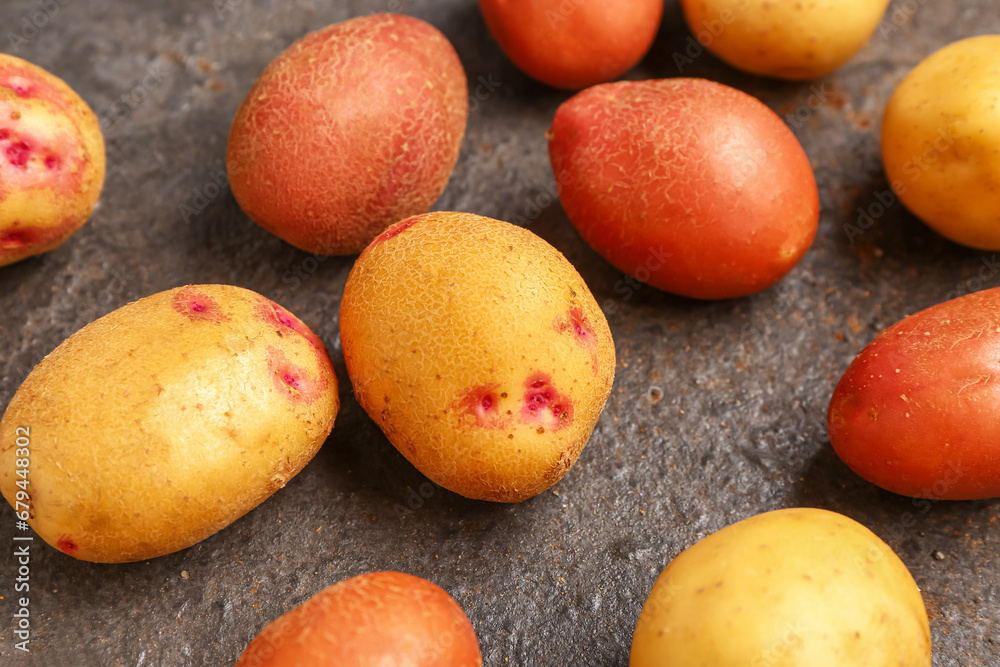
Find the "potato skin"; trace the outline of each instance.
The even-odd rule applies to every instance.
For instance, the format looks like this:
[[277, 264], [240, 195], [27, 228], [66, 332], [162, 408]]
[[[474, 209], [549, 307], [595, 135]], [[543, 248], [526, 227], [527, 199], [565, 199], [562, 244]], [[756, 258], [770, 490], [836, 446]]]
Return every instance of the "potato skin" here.
[[699, 299], [720, 299], [751, 295], [777, 282], [802, 259], [816, 235], [819, 212], [818, 190], [809, 160], [788, 127], [760, 101], [733, 88], [701, 79], [675, 79], [605, 84], [580, 92], [558, 108], [549, 135], [549, 154], [565, 212], [587, 242], [619, 269], [659, 289]]
[[480, 7], [489, 29], [507, 56], [523, 71], [537, 80], [557, 88], [576, 90], [615, 79], [636, 65], [651, 47], [662, 19], [663, 0], [631, 0], [627, 2], [593, 2], [578, 0], [479, 0]]
[[387, 665], [403, 667], [481, 667], [482, 660], [475, 631], [461, 607], [443, 589], [422, 578], [403, 573], [386, 571], [355, 576], [327, 588], [267, 625], [248, 646], [235, 667], [327, 667], [333, 665], [348, 667], [381, 667]]
[[680, 0], [691, 31], [708, 50], [732, 66], [751, 73], [783, 79], [798, 80], [816, 78], [831, 73], [849, 61], [868, 41], [878, 26], [890, 0], [812, 0], [808, 2], [784, 0]]
[[42, 539], [67, 554], [90, 562], [122, 562], [143, 560], [183, 549], [217, 532], [265, 500], [305, 466], [328, 436], [339, 406], [336, 377], [322, 342], [298, 319], [263, 296], [241, 288], [223, 285], [199, 285], [173, 289], [133, 302], [89, 324], [62, 343], [35, 367], [13, 397], [0, 423], [0, 491], [13, 506], [16, 492], [15, 447], [17, 426], [30, 428], [30, 524]]
[[914, 214], [939, 233], [957, 243], [985, 250], [1000, 250], [1000, 35], [988, 35], [961, 40], [945, 47], [922, 61], [900, 84], [890, 99], [883, 118], [881, 141], [882, 158], [890, 183], [903, 202]]
[[232, 122], [227, 147], [227, 168], [233, 194], [248, 217], [291, 244], [314, 253], [336, 255], [358, 253], [386, 227], [404, 217], [426, 211], [444, 190], [456, 161], [465, 130], [468, 107], [467, 80], [454, 48], [436, 28], [418, 19], [391, 13], [354, 18], [306, 35], [273, 60], [250, 89]]
[[662, 571], [639, 617], [631, 648], [630, 667], [931, 667], [931, 640], [928, 620], [921, 595], [912, 576], [890, 547], [865, 527], [845, 516], [822, 509], [782, 509], [754, 516], [720, 530], [682, 552]]
[[105, 175], [105, 146], [97, 117], [86, 103], [65, 82], [43, 69], [14, 56], [0, 53], [0, 267], [56, 248], [87, 221], [100, 195]]
[[845, 463], [861, 476], [883, 488], [907, 496], [954, 500], [1000, 497], [1000, 313], [1000, 287], [951, 300], [914, 314], [881, 332], [854, 360], [834, 390], [828, 412], [827, 423], [831, 444]]
[[341, 346], [357, 400], [402, 454], [431, 480], [465, 497], [513, 503], [537, 495], [562, 478], [579, 456], [598, 419], [614, 380], [615, 352], [607, 322], [582, 278], [560, 253], [531, 232], [511, 224], [471, 214], [444, 212], [412, 217], [385, 231], [359, 258], [349, 276], [340, 308]]

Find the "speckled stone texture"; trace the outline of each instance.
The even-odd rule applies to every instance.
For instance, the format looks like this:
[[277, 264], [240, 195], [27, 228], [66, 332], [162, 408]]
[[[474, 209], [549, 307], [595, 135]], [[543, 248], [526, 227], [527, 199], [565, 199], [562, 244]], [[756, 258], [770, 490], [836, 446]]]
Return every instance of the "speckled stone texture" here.
[[[0, 663], [7, 665], [231, 665], [263, 625], [333, 582], [366, 571], [393, 569], [418, 574], [444, 587], [464, 607], [478, 632], [486, 665], [626, 666], [633, 626], [656, 576], [672, 557], [699, 539], [746, 516], [781, 507], [814, 506], [843, 512], [874, 530], [900, 554], [922, 589], [931, 619], [937, 667], [1000, 666], [1000, 501], [934, 503], [927, 509], [864, 482], [839, 461], [825, 436], [825, 413], [833, 387], [854, 356], [881, 329], [917, 310], [972, 290], [1000, 285], [1000, 272], [977, 272], [995, 256], [962, 248], [939, 238], [895, 202], [882, 210], [866, 233], [850, 241], [844, 229], [889, 189], [879, 161], [880, 113], [900, 79], [928, 53], [961, 37], [1000, 31], [1000, 15], [993, 0], [897, 0], [870, 44], [838, 73], [811, 83], [783, 83], [742, 75], [692, 46], [677, 0], [668, 0], [663, 28], [651, 53], [629, 78], [701, 76], [739, 87], [786, 116], [816, 169], [823, 206], [818, 238], [802, 264], [782, 283], [752, 298], [704, 304], [625, 284], [622, 275], [582, 242], [555, 199], [544, 134], [557, 105], [569, 96], [530, 81], [507, 61], [487, 32], [474, 0], [135, 0], [3, 0], [0, 45], [64, 78], [106, 120], [109, 176], [92, 220], [58, 250], [0, 270], [0, 405], [5, 406], [31, 368], [62, 340], [97, 317], [140, 297], [185, 283], [222, 282], [254, 289], [292, 310], [323, 338], [334, 358], [344, 404], [331, 437], [312, 463], [283, 490], [233, 525], [190, 549], [147, 562], [109, 566], [79, 562], [36, 541], [31, 560], [31, 655], [13, 650], [15, 516], [6, 511], [0, 528]], [[391, 8], [434, 23], [453, 41], [467, 70], [472, 98], [468, 131], [457, 168], [437, 208], [463, 210], [527, 224], [574, 262], [607, 312], [621, 364], [608, 406], [579, 462], [551, 492], [513, 506], [470, 501], [433, 486], [396, 452], [352, 398], [338, 340], [338, 306], [352, 258], [315, 259], [262, 230], [242, 213], [224, 183], [224, 153], [229, 124], [244, 94], [267, 63], [303, 33], [352, 16]], [[694, 58], [679, 69], [675, 55], [690, 48]]]

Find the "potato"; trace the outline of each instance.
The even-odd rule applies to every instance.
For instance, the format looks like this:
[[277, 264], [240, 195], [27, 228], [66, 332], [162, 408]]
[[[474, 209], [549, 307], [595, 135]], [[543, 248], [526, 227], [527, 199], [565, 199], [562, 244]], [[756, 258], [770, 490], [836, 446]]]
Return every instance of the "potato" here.
[[851, 364], [836, 387], [829, 408], [827, 422], [831, 444], [845, 463], [862, 477], [894, 493], [923, 498], [958, 500], [1000, 497], [1000, 295], [1000, 287], [967, 295], [929, 308], [899, 322], [880, 333]]
[[663, 0], [631, 0], [627, 2], [591, 2], [584, 0], [478, 0], [487, 26], [507, 56], [529, 76], [554, 87], [566, 89], [579, 89], [615, 79], [636, 65], [651, 47], [659, 27], [663, 11]]
[[615, 352], [607, 322], [581, 277], [560, 253], [526, 229], [473, 214], [442, 212], [409, 218], [388, 229], [359, 257], [347, 280], [340, 310], [340, 334], [346, 365], [359, 403], [383, 430], [393, 445], [423, 473], [444, 487], [471, 498], [513, 503], [537, 495], [562, 478], [578, 457], [598, 419], [614, 380]]
[[775, 113], [751, 96], [721, 84], [700, 79], [676, 79], [604, 84], [581, 92], [558, 107], [549, 136], [549, 152], [564, 209], [585, 240], [611, 263], [639, 281], [676, 294], [703, 299], [721, 299], [753, 294], [777, 282], [801, 260], [816, 235], [819, 212], [818, 190], [809, 161], [794, 135]]
[[461, 607], [443, 589], [424, 579], [407, 574], [386, 571], [355, 576], [327, 588], [272, 622], [247, 647], [235, 667], [436, 667], [481, 667], [482, 660], [475, 631]]
[[892, 188], [913, 213], [942, 235], [958, 243], [980, 249], [1000, 250], [1000, 35], [987, 35], [959, 41], [941, 49], [924, 60], [902, 81], [890, 99], [883, 118], [881, 147], [884, 166]]
[[723, 529], [683, 551], [662, 571], [639, 617], [632, 644], [629, 667], [931, 667], [930, 623], [920, 594], [911, 574], [890, 547], [864, 526], [843, 515], [819, 509], [784, 509], [757, 515]]
[[751, 73], [778, 78], [796, 80], [816, 78], [834, 71], [846, 63], [868, 42], [885, 12], [890, 0], [814, 0], [807, 2], [796, 0], [680, 0], [691, 31], [703, 46], [730, 65]]
[[421, 20], [392, 13], [357, 17], [306, 35], [272, 61], [247, 94], [232, 123], [227, 146], [227, 168], [234, 196], [245, 212], [257, 223], [297, 247], [314, 253], [337, 255], [357, 253], [389, 225], [406, 216], [424, 212], [443, 192], [457, 159], [464, 134], [468, 108], [467, 79], [456, 52], [442, 33]]
[[105, 175], [105, 146], [97, 117], [85, 102], [63, 81], [43, 69], [14, 56], [0, 53], [0, 267], [56, 248], [87, 221], [100, 195]]
[[65, 553], [85, 561], [118, 562], [142, 560], [183, 549], [219, 531], [269, 497], [307, 464], [329, 434], [339, 406], [336, 378], [324, 345], [303, 323], [275, 303], [251, 291], [226, 285], [199, 285], [168, 290], [124, 306], [76, 332], [39, 363], [17, 391], [0, 422], [0, 491], [42, 539]]

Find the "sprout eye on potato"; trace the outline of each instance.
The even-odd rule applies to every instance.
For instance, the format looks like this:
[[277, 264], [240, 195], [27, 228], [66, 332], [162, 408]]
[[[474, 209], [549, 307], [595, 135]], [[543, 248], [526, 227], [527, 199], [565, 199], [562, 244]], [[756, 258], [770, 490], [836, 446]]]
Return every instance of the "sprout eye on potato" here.
[[62, 343], [35, 367], [13, 397], [0, 423], [0, 491], [13, 506], [21, 487], [16, 467], [18, 429], [30, 429], [30, 464], [25, 485], [30, 496], [28, 521], [42, 539], [67, 554], [92, 562], [122, 562], [146, 559], [183, 549], [217, 532], [265, 500], [305, 466], [329, 435], [339, 406], [336, 377], [324, 345], [301, 321], [267, 298], [242, 288], [222, 285], [199, 285], [173, 289], [133, 302], [89, 324]]
[[227, 147], [227, 169], [234, 197], [251, 219], [293, 245], [317, 254], [338, 255], [357, 253], [389, 225], [405, 217], [424, 212], [443, 192], [457, 159], [465, 130], [468, 102], [467, 80], [461, 63], [449, 40], [430, 24], [415, 18], [390, 13], [354, 18], [306, 35], [273, 60], [251, 87], [232, 122]]
[[579, 456], [603, 408], [614, 378], [615, 352], [607, 322], [582, 278], [560, 253], [532, 233], [514, 225], [471, 214], [441, 212], [406, 219], [385, 232], [362, 253], [349, 276], [341, 304], [340, 329], [345, 360], [357, 400], [402, 454], [434, 482], [469, 498], [515, 502], [537, 495], [562, 478]]
[[827, 422], [831, 445], [844, 462], [862, 477], [892, 492], [910, 496], [935, 499], [962, 500], [1000, 497], [1000, 291], [1000, 287], [960, 297], [923, 310], [885, 329], [857, 356], [838, 383], [829, 406]]
[[240, 667], [481, 667], [482, 659], [475, 631], [459, 604], [441, 588], [422, 578], [397, 572], [375, 572], [350, 578], [327, 588], [272, 622], [252, 640], [236, 664]]
[[87, 221], [100, 195], [105, 175], [105, 147], [97, 117], [85, 102], [65, 82], [43, 69], [14, 56], [0, 53], [0, 267], [56, 248]]
[[958, 243], [980, 249], [1000, 250], [1000, 35], [986, 35], [958, 41], [930, 55], [908, 74], [892, 95], [885, 111], [882, 125], [881, 150], [887, 176], [895, 192], [913, 213], [940, 234]]
[[815, 237], [819, 215], [819, 194], [807, 155], [785, 123], [763, 103], [740, 91], [705, 79], [676, 79], [602, 84], [579, 93], [558, 107], [549, 136], [549, 153], [564, 210], [583, 238], [612, 264], [636, 279], [669, 292], [700, 299], [720, 299], [751, 295], [776, 283], [802, 259]]
[[931, 667], [931, 643], [929, 623], [921, 594], [910, 572], [888, 545], [862, 525], [845, 516], [820, 509], [784, 509], [757, 515], [718, 531], [682, 552], [660, 574], [639, 617], [631, 648], [630, 667]]

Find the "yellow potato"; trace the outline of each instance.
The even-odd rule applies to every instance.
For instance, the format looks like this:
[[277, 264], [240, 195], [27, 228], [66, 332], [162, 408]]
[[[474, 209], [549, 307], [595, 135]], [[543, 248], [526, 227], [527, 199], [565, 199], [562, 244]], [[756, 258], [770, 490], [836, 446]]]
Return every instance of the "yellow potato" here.
[[559, 252], [530, 232], [514, 225], [467, 213], [435, 213], [406, 219], [380, 235], [358, 259], [348, 279], [341, 305], [340, 330], [345, 361], [358, 401], [402, 454], [433, 481], [466, 497], [513, 503], [537, 495], [562, 478], [579, 456], [603, 408], [614, 378], [615, 353], [607, 321], [581, 277]]
[[0, 267], [56, 248], [87, 221], [100, 195], [105, 175], [105, 146], [97, 117], [83, 99], [62, 80], [43, 69], [14, 56], [0, 53]]
[[1000, 35], [986, 35], [956, 42], [934, 53], [923, 61], [901, 82], [888, 103], [882, 123], [882, 157], [890, 183], [905, 205], [918, 217], [942, 235], [958, 243], [985, 250], [1000, 250]]
[[890, 0], [680, 0], [690, 29], [702, 45], [730, 65], [755, 74], [794, 80], [816, 78], [832, 72], [847, 62], [863, 47], [877, 27]]
[[859, 523], [837, 513], [816, 509], [785, 509], [757, 515], [723, 529], [682, 552], [661, 573], [639, 617], [632, 645], [629, 667], [931, 667], [931, 645], [929, 625], [920, 591], [903, 563], [882, 540]]
[[270, 300], [244, 289], [219, 284], [175, 288], [124, 306], [76, 332], [39, 363], [17, 391], [0, 422], [0, 491], [43, 540], [78, 559], [99, 562], [122, 562], [146, 559], [186, 548], [225, 527], [266, 499], [306, 465], [328, 436], [339, 406], [336, 377], [324, 345], [304, 324]]

